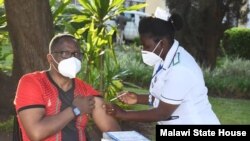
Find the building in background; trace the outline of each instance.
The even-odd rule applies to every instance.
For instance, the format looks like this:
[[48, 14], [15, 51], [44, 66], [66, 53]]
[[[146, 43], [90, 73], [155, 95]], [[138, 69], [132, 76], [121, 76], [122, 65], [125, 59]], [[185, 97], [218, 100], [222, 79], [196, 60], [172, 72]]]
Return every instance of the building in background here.
[[168, 11], [168, 9], [166, 5], [166, 1], [164, 0], [146, 0], [147, 6], [145, 9], [145, 13], [150, 14], [148, 15], [153, 15], [157, 7], [159, 7]]
[[131, 6], [136, 4], [147, 3], [147, 6], [144, 8], [138, 11], [144, 12], [149, 15], [153, 15], [157, 7], [159, 7], [163, 9], [168, 10], [168, 8], [166, 6], [166, 1], [164, 0], [126, 0], [125, 3], [125, 7]]
[[[248, 20], [246, 26], [248, 28], [250, 28], [250, 11], [248, 14]], [[250, 1], [248, 0], [248, 7], [250, 7]]]
[[79, 4], [78, 0], [72, 0], [71, 4], [72, 3], [76, 5], [80, 5]]
[[[124, 2], [125, 6], [126, 7], [133, 6], [133, 5], [145, 3], [147, 1], [145, 0], [125, 0], [125, 4]], [[141, 9], [138, 11], [145, 12], [145, 8]]]

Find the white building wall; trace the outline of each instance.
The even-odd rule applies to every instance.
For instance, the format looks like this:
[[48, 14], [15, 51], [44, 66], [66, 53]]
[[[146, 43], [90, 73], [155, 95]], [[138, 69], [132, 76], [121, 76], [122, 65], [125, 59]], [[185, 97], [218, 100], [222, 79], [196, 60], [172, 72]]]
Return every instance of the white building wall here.
[[167, 10], [166, 3], [166, 1], [164, 0], [146, 0], [147, 6], [145, 10], [146, 13], [152, 15], [153, 15], [157, 7], [159, 7], [163, 9]]
[[[248, 29], [249, 27], [250, 29], [250, 11], [248, 14], [248, 20], [246, 25]], [[250, 8], [250, 1], [248, 0], [248, 5]]]

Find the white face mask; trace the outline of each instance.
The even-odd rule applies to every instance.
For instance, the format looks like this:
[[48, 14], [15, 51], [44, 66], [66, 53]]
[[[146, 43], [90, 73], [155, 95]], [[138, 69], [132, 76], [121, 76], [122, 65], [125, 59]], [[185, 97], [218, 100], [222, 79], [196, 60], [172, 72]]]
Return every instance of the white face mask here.
[[78, 59], [74, 57], [69, 57], [71, 58], [65, 59], [63, 60], [58, 63], [54, 58], [53, 55], [52, 56], [54, 60], [58, 65], [58, 72], [62, 75], [66, 77], [69, 77], [70, 79], [75, 78], [77, 73], [80, 71], [81, 67], [81, 61]]
[[154, 53], [154, 52], [158, 46], [159, 46], [159, 45], [161, 41], [162, 40], [160, 40], [155, 47], [153, 51], [153, 52], [147, 51], [142, 50], [141, 52], [142, 54], [142, 58], [144, 63], [150, 66], [153, 66], [159, 62], [163, 60], [162, 59], [160, 56], [163, 50], [163, 48], [161, 51], [159, 56]]

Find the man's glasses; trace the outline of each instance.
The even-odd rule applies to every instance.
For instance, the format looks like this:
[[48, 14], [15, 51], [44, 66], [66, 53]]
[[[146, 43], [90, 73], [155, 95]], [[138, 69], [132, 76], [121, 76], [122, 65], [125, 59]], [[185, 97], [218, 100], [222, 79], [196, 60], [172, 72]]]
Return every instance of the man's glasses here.
[[83, 54], [82, 52], [77, 52], [63, 51], [56, 51], [58, 52], [54, 51], [56, 52], [51, 52], [54, 53], [59, 54], [61, 58], [66, 59], [67, 59], [73, 56], [79, 59], [80, 60], [82, 60]]

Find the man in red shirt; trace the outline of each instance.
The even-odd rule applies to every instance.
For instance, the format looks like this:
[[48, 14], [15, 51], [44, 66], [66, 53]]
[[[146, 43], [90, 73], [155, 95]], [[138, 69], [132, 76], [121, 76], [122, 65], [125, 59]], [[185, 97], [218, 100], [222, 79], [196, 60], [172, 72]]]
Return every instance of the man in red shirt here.
[[39, 71], [27, 74], [22, 77], [19, 82], [14, 103], [15, 104], [18, 120], [22, 133], [22, 137], [24, 141], [36, 140], [55, 141], [86, 141], [86, 137], [84, 132], [88, 119], [88, 114], [91, 114], [96, 124], [102, 132], [121, 130], [115, 119], [108, 115], [106, 113], [102, 106], [104, 102], [97, 91], [80, 79], [75, 78], [76, 74], [80, 71], [81, 65], [82, 54], [80, 51], [80, 47], [76, 39], [71, 35], [65, 34], [61, 34], [54, 37], [51, 41], [49, 48], [49, 53], [47, 56], [48, 61], [50, 64], [50, 69], [45, 71]]

